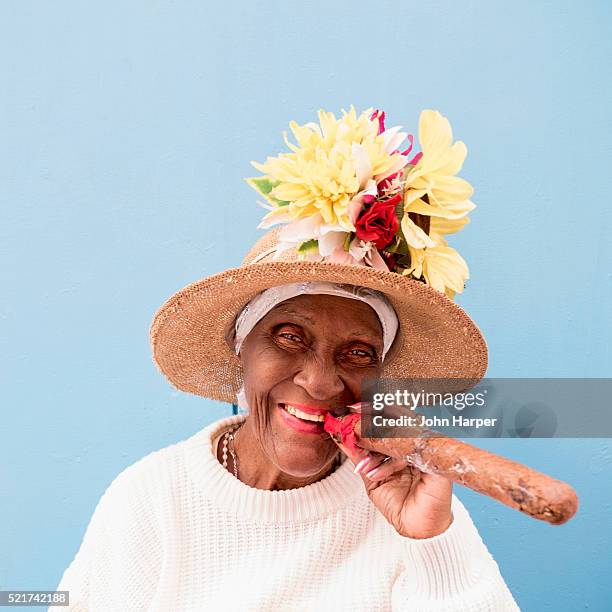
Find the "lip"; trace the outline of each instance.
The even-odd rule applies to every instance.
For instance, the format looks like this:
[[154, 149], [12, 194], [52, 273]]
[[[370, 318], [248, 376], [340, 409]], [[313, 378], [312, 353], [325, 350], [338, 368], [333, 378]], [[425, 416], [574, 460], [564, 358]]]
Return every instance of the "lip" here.
[[317, 408], [315, 407], [301, 404], [292, 402], [282, 402], [278, 403], [282, 406], [286, 406], [289, 405], [294, 407], [298, 409], [303, 412], [317, 416], [324, 415], [329, 412], [333, 412], [329, 409]]
[[[322, 436], [328, 436], [323, 427], [323, 422], [308, 422], [298, 418], [290, 414], [282, 407], [285, 404], [281, 404], [276, 406], [281, 417], [288, 426], [301, 433], [314, 434]], [[289, 404], [301, 410], [303, 410], [297, 404]]]

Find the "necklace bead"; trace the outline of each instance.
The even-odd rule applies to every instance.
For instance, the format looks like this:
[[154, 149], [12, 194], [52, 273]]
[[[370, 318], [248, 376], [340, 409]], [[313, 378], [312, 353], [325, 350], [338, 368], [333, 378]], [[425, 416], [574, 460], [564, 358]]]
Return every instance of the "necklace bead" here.
[[232, 457], [233, 465], [233, 472], [235, 477], [238, 478], [238, 463], [237, 456], [235, 450], [234, 443], [235, 431], [241, 426], [239, 425], [231, 427], [228, 431], [226, 431], [223, 437], [223, 452], [222, 450], [223, 467], [227, 469], [227, 458], [228, 450]]

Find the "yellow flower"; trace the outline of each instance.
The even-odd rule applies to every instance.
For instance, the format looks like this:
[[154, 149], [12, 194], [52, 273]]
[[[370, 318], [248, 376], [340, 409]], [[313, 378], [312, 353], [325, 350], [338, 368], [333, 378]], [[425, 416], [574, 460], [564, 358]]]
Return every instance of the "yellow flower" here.
[[444, 235], [457, 232], [470, 222], [470, 219], [466, 216], [455, 219], [451, 219], [433, 216], [430, 219], [430, 227], [429, 232], [430, 236], [437, 235], [441, 237]]
[[452, 144], [453, 136], [449, 121], [437, 111], [431, 110], [423, 110], [419, 119], [419, 139], [423, 155], [417, 164], [407, 175], [407, 185], [414, 190], [424, 190], [427, 195], [432, 206], [443, 206], [448, 203], [468, 200], [473, 195], [473, 188], [467, 181], [455, 175], [460, 171], [467, 154], [467, 148], [461, 140]]
[[[366, 188], [371, 179], [378, 180], [403, 168], [407, 160], [399, 153], [390, 154], [406, 136], [394, 128], [378, 135], [378, 122], [370, 119], [372, 108], [358, 115], [352, 105], [347, 113], [343, 109], [343, 116], [338, 119], [331, 113], [319, 110], [319, 124], [311, 122], [301, 126], [292, 120], [290, 127], [297, 143], [290, 143], [285, 132], [285, 142], [292, 152], [280, 154], [276, 157], [268, 157], [264, 164], [251, 162], [254, 167], [263, 173], [273, 188], [264, 195], [273, 208], [264, 218], [261, 226], [266, 227], [278, 223], [319, 215], [324, 223], [346, 231], [355, 231], [351, 216], [351, 202], [358, 193]], [[254, 182], [258, 179], [246, 179], [256, 189]]]
[[469, 278], [469, 270], [465, 261], [456, 250], [448, 246], [442, 235], [434, 233], [435, 246], [422, 249], [416, 249], [409, 245], [409, 251], [412, 265], [402, 273], [418, 279], [423, 277], [427, 284], [439, 291], [444, 293], [453, 300], [454, 295], [463, 291], [465, 281]]
[[[461, 168], [468, 150], [462, 141], [453, 142], [452, 131], [449, 121], [436, 110], [423, 110], [419, 120], [419, 138], [423, 155], [415, 166], [406, 173], [404, 190], [404, 207], [405, 213], [402, 226], [407, 242], [414, 248], [432, 247], [431, 243], [409, 218], [407, 213], [412, 212], [429, 216], [437, 221], [439, 233], [450, 233], [461, 228], [468, 221], [463, 219], [475, 206], [469, 199], [473, 193], [473, 188], [467, 181], [455, 175]], [[449, 222], [444, 224], [443, 219]]]
[[[453, 143], [452, 129], [447, 119], [437, 111], [423, 110], [419, 120], [419, 138], [423, 155], [414, 167], [406, 172], [404, 190], [404, 216], [402, 220], [402, 230], [408, 244], [411, 266], [402, 273], [424, 281], [453, 300], [455, 292], [462, 293], [465, 281], [469, 278], [469, 270], [465, 261], [456, 250], [448, 246], [444, 235], [456, 232], [469, 222], [467, 214], [476, 207], [469, 199], [473, 193], [473, 188], [467, 181], [455, 175], [460, 171], [467, 153], [464, 143], [460, 141]], [[429, 232], [425, 233], [408, 216], [409, 211], [430, 217]]]
[[[408, 245], [411, 266], [400, 272], [424, 282], [453, 299], [456, 292], [462, 292], [469, 275], [467, 264], [455, 249], [448, 246], [444, 236], [458, 231], [469, 222], [467, 214], [476, 207], [470, 200], [473, 190], [469, 183], [456, 175], [462, 167], [467, 151], [463, 142], [454, 142], [450, 123], [436, 110], [423, 110], [419, 119], [419, 138], [422, 151], [403, 172], [409, 158], [399, 152], [399, 146], [406, 136], [398, 127], [384, 129], [384, 115], [372, 114], [372, 108], [358, 114], [353, 106], [339, 118], [323, 110], [318, 111], [319, 122], [300, 125], [293, 121], [289, 124], [295, 140], [295, 145], [284, 132], [284, 141], [291, 152], [268, 158], [264, 164], [251, 162], [264, 176], [246, 179], [267, 201], [268, 212], [259, 227], [266, 228], [279, 223], [287, 224], [280, 233], [280, 252], [291, 247], [314, 249], [307, 255], [337, 261], [337, 257], [348, 257], [342, 247], [355, 229], [354, 224], [367, 199], [379, 197], [379, 182], [388, 177], [397, 182], [396, 189], [403, 188], [404, 215], [400, 223], [402, 240], [395, 246]], [[429, 216], [428, 231], [413, 221], [408, 213]]]

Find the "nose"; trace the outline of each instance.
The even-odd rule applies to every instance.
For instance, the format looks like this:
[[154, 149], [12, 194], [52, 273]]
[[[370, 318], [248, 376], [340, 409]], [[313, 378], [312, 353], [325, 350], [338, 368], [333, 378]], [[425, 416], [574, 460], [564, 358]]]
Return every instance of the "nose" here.
[[332, 399], [338, 397], [344, 389], [344, 383], [338, 375], [333, 359], [318, 355], [310, 355], [303, 363], [301, 368], [295, 375], [293, 380], [295, 384], [303, 388], [312, 399], [323, 401]]

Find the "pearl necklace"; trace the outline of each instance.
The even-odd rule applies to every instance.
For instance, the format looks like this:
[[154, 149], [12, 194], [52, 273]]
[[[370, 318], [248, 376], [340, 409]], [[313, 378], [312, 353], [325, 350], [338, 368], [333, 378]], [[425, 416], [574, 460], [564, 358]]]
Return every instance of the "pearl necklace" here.
[[238, 479], [238, 464], [237, 457], [234, 444], [235, 432], [240, 426], [240, 424], [230, 428], [230, 429], [226, 431], [223, 437], [223, 446], [222, 453], [223, 463], [223, 467], [227, 469], [227, 463], [228, 445], [229, 447], [229, 451], [232, 457], [233, 464], [233, 468], [234, 476]]

